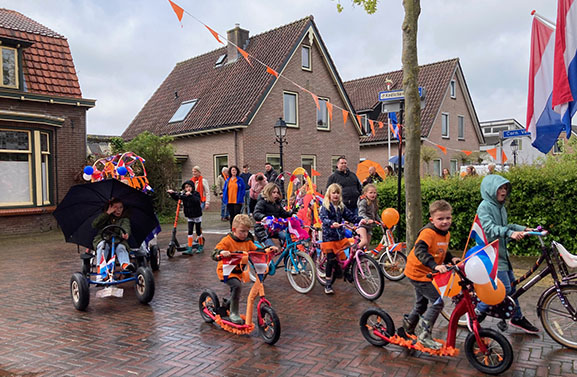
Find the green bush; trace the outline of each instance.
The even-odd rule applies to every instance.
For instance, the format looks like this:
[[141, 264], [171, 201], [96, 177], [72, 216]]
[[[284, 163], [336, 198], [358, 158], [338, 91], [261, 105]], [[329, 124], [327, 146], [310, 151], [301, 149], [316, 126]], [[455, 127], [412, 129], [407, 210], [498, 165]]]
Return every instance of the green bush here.
[[[572, 200], [577, 197], [577, 157], [570, 153], [559, 156], [550, 156], [540, 165], [515, 167], [502, 175], [511, 182], [513, 189], [506, 206], [509, 217], [509, 222], [534, 227], [541, 225], [551, 233], [546, 242], [556, 240], [562, 243], [569, 250], [577, 251], [577, 240], [575, 236], [575, 219], [577, 219], [577, 208]], [[423, 224], [429, 221], [428, 207], [431, 202], [440, 199], [446, 200], [453, 206], [453, 224], [451, 228], [451, 238], [450, 249], [463, 250], [478, 206], [481, 201], [480, 186], [483, 176], [463, 179], [455, 178], [444, 180], [437, 178], [425, 178], [421, 180], [423, 215]], [[389, 207], [397, 208], [397, 179], [389, 179], [378, 186], [380, 210]], [[508, 243], [509, 252], [516, 255], [539, 255], [539, 242], [533, 237], [528, 237], [521, 241]], [[403, 181], [401, 201], [401, 228], [406, 230], [404, 212], [405, 202]]]

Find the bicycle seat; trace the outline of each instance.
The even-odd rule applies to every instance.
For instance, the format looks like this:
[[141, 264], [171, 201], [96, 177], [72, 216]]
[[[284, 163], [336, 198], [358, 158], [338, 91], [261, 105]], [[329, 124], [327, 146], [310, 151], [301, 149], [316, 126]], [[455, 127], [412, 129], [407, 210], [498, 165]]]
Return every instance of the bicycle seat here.
[[557, 250], [568, 267], [573, 268], [577, 268], [577, 256], [572, 254], [566, 250], [564, 246], [561, 244], [555, 241], [552, 242], [553, 245]]

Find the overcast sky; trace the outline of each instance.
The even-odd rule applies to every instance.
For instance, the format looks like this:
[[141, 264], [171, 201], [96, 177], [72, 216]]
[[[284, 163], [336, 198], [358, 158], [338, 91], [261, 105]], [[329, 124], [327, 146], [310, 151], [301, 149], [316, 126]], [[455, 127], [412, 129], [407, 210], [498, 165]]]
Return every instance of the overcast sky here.
[[[167, 0], [3, 0], [0, 6], [20, 12], [66, 37], [70, 45], [84, 98], [97, 99], [96, 107], [88, 111], [87, 126], [89, 134], [120, 135], [177, 63], [221, 47], [201, 24], [185, 14], [182, 28]], [[479, 121], [514, 118], [525, 126], [531, 22], [530, 10], [535, 9], [543, 16], [555, 22], [557, 0], [421, 0], [422, 9], [419, 21], [418, 48], [419, 65], [459, 57]], [[346, 81], [400, 69], [402, 44], [401, 24], [404, 16], [401, 0], [380, 0], [378, 11], [369, 16], [362, 8], [353, 6], [351, 0], [340, 0], [345, 10], [339, 14], [334, 0], [174, 0], [184, 9], [224, 36], [237, 22], [253, 36], [312, 14], [342, 79]]]

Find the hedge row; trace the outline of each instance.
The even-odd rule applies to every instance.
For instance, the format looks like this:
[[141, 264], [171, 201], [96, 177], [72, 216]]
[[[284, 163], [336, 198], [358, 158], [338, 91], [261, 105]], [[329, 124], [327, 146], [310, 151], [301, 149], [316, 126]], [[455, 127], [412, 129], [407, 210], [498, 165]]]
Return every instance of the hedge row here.
[[[577, 252], [577, 242], [576, 231], [577, 225], [577, 164], [572, 157], [559, 161], [551, 158], [540, 166], [525, 166], [514, 168], [502, 174], [512, 183], [513, 189], [506, 205], [509, 216], [509, 222], [535, 227], [541, 225], [551, 233], [546, 242], [554, 240], [562, 243], [569, 251]], [[423, 215], [423, 224], [429, 221], [428, 207], [431, 202], [440, 199], [446, 200], [453, 206], [453, 224], [451, 228], [451, 238], [450, 249], [463, 250], [478, 206], [481, 201], [480, 186], [483, 176], [478, 177], [454, 178], [446, 180], [428, 177], [421, 180]], [[378, 187], [380, 210], [389, 207], [397, 208], [397, 179], [389, 179]], [[523, 241], [509, 243], [509, 251], [516, 255], [539, 255], [539, 242], [533, 237], [527, 237]], [[404, 214], [405, 199], [403, 182], [401, 203], [401, 228], [406, 230]]]

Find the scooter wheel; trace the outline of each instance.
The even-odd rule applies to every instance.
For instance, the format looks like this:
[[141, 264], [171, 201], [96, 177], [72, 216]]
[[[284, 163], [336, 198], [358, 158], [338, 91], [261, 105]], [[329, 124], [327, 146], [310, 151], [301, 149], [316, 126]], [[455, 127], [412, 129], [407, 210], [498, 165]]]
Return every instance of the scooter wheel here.
[[390, 343], [374, 333], [377, 332], [387, 337], [392, 337], [395, 333], [395, 328], [393, 320], [391, 318], [384, 310], [376, 308], [371, 308], [364, 311], [360, 319], [360, 329], [363, 336], [370, 344], [380, 347], [388, 345]]
[[176, 246], [172, 244], [170, 245], [169, 245], [166, 252], [168, 257], [171, 258], [173, 258], [175, 254], [176, 250]]
[[199, 308], [200, 314], [203, 320], [207, 323], [211, 323], [214, 321], [211, 316], [210, 316], [204, 311], [205, 307], [213, 316], [217, 314], [217, 310], [220, 306], [219, 300], [217, 294], [213, 291], [209, 289], [205, 289], [201, 294], [199, 298]]
[[[281, 326], [280, 321], [276, 312], [268, 305], [264, 304], [260, 306], [259, 321], [259, 329], [261, 336], [267, 344], [272, 345], [276, 343], [279, 339], [281, 334]], [[260, 319], [262, 319], [262, 325], [261, 323]]]

